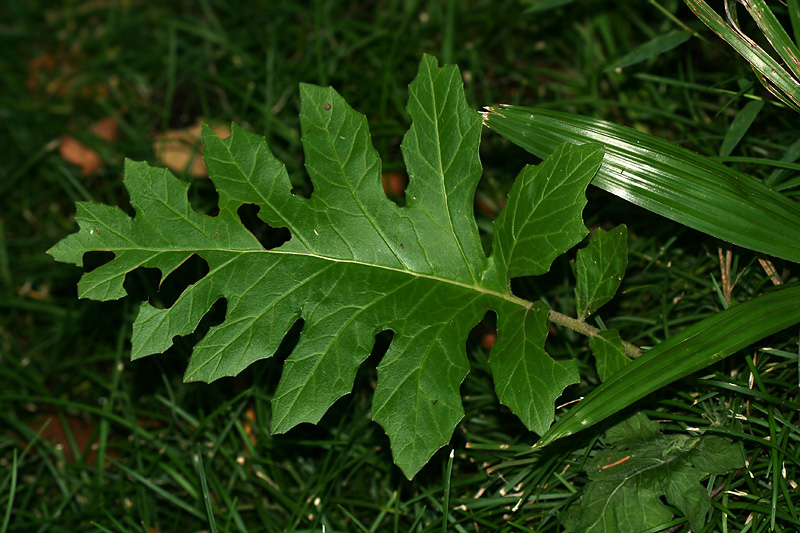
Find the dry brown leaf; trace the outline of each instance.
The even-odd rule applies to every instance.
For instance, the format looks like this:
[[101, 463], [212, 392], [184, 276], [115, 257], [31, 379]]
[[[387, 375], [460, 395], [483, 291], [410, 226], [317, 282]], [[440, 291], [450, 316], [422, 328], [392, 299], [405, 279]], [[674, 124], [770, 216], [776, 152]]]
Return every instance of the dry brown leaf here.
[[[174, 129], [157, 136], [154, 146], [156, 157], [160, 162], [175, 172], [184, 173], [193, 177], [202, 177], [207, 176], [207, 169], [202, 159], [201, 126], [203, 121], [199, 121], [194, 125], [184, 129]], [[212, 126], [213, 131], [220, 137], [225, 138], [230, 135], [230, 126]]]
[[107, 117], [97, 121], [90, 127], [93, 134], [100, 138], [109, 141], [117, 140], [119, 136], [119, 128], [116, 120], [112, 117]]
[[28, 76], [26, 82], [26, 89], [31, 92], [37, 92], [40, 88], [41, 84], [40, 80], [41, 72], [49, 72], [54, 69], [58, 62], [58, 58], [51, 54], [42, 54], [28, 61]]
[[[79, 417], [66, 415], [62, 418], [54, 414], [46, 414], [45, 417], [31, 424], [30, 428], [36, 432], [40, 432], [41, 437], [63, 451], [65, 461], [74, 462], [79, 459], [75, 456], [76, 451], [83, 456], [87, 465], [94, 465], [96, 460], [96, 450], [97, 438], [95, 434], [95, 428]], [[107, 449], [106, 456], [117, 460], [118, 456], [112, 449]], [[74, 450], [72, 446], [73, 441], [78, 450]]]
[[69, 163], [81, 168], [81, 175], [87, 176], [95, 172], [100, 168], [102, 161], [99, 155], [93, 150], [87, 147], [69, 135], [62, 135], [60, 139], [59, 154]]
[[[68, 162], [81, 168], [81, 172], [83, 176], [91, 175], [99, 169], [102, 163], [101, 157], [92, 149], [83, 144], [70, 135], [62, 135], [60, 139], [59, 154]], [[97, 121], [90, 127], [90, 131], [95, 135], [100, 138], [108, 141], [112, 141], [118, 138], [118, 126], [116, 120], [110, 116]]]

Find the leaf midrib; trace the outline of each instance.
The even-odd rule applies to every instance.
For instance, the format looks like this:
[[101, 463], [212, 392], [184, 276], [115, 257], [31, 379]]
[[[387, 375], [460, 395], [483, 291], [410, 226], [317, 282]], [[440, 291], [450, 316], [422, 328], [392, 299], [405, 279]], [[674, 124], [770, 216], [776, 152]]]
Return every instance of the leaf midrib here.
[[[203, 257], [205, 253], [228, 253], [235, 254], [260, 253], [306, 257], [338, 263], [346, 263], [375, 268], [432, 280], [496, 297], [527, 309], [533, 307], [533, 302], [520, 298], [509, 293], [500, 292], [478, 285], [472, 285], [455, 280], [429, 274], [382, 265], [349, 259], [337, 258], [314, 254], [280, 250], [250, 250], [215, 248], [202, 249], [198, 248], [172, 248], [161, 250], [154, 250], [160, 253], [173, 253], [180, 252], [199, 255]], [[154, 251], [150, 248], [116, 248], [112, 251], [116, 253]]]

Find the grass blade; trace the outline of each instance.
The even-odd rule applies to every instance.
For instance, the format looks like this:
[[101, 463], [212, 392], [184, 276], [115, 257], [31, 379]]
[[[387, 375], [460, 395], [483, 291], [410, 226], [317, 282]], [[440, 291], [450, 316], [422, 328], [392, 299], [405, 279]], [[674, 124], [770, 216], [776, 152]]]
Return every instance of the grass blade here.
[[7, 533], [10, 522], [12, 512], [17, 488], [17, 476], [18, 470], [17, 451], [16, 447], [13, 451], [12, 466], [10, 474], [11, 478], [9, 493], [9, 497], [5, 514], [4, 515], [2, 525], [0, 525], [0, 532]]
[[795, 42], [800, 47], [800, 2], [797, 0], [788, 0], [788, 10], [793, 33]]
[[112, 464], [136, 481], [140, 483], [155, 494], [191, 515], [202, 520], [208, 518], [195, 508], [173, 494], [169, 491], [161, 487], [138, 472], [130, 469], [123, 464], [111, 459]]
[[800, 52], [795, 44], [773, 13], [769, 8], [764, 0], [744, 0], [743, 4], [758, 26], [795, 78], [800, 79]]
[[660, 344], [621, 370], [604, 383], [595, 389], [565, 415], [542, 436], [535, 446], [543, 446], [563, 437], [570, 435], [603, 420], [645, 396], [676, 380], [699, 370], [767, 336], [800, 322], [800, 286], [796, 285], [768, 293], [720, 312], [686, 329]]
[[624, 68], [659, 55], [665, 52], [673, 49], [687, 41], [692, 36], [691, 32], [682, 30], [674, 30], [658, 36], [636, 48], [615, 61], [605, 69], [606, 72]]
[[528, 6], [524, 13], [527, 15], [560, 7], [574, 2], [574, 0], [528, 0], [523, 2]]
[[774, 59], [770, 55], [736, 27], [731, 27], [703, 0], [683, 0], [700, 19], [700, 20], [727, 42], [741, 55], [747, 60], [756, 71], [765, 87], [783, 102], [796, 111], [800, 112], [800, 83], [796, 80]]
[[452, 449], [449, 456], [444, 483], [444, 497], [442, 519], [442, 533], [446, 533], [448, 530], [448, 520], [450, 512], [450, 495], [452, 471], [454, 456], [454, 449]]
[[217, 533], [217, 529], [215, 519], [212, 501], [209, 491], [202, 458], [202, 452], [199, 446], [193, 457], [200, 480], [202, 493], [210, 529], [211, 533]]
[[644, 208], [703, 232], [746, 248], [800, 263], [800, 206], [748, 176], [689, 150], [632, 129], [594, 118], [550, 110], [505, 105], [497, 108], [489, 108], [484, 115], [484, 125], [540, 158], [544, 158], [564, 143], [602, 143], [605, 147], [604, 162], [591, 182], [596, 186]]
[[764, 105], [763, 100], [754, 100], [747, 103], [736, 115], [723, 141], [720, 151], [720, 155], [724, 157], [729, 156], [750, 127]]

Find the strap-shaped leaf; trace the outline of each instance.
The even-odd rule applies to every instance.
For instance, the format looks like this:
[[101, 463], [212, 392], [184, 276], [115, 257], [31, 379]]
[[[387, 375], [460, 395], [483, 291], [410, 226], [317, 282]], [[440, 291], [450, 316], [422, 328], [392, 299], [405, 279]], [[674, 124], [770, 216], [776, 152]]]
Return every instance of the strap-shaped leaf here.
[[[112, 250], [115, 259], [83, 277], [79, 295], [104, 300], [122, 297], [124, 274], [140, 266], [158, 268], [166, 275], [195, 253], [208, 262], [209, 274], [187, 288], [169, 309], [142, 304], [132, 332], [133, 359], [167, 350], [175, 336], [190, 334], [217, 299], [227, 300], [226, 317], [195, 346], [185, 379], [209, 381], [239, 373], [252, 362], [273, 356], [293, 322], [305, 320], [299, 342], [287, 359], [273, 402], [272, 431], [283, 432], [302, 422], [317, 422], [334, 402], [351, 390], [358, 367], [369, 355], [379, 331], [392, 330], [393, 340], [379, 367], [372, 416], [388, 433], [396, 463], [411, 478], [450, 437], [464, 413], [459, 390], [469, 368], [465, 347], [468, 333], [490, 308], [498, 314], [500, 343], [491, 356], [499, 395], [529, 427], [542, 433], [553, 419], [553, 403], [565, 385], [578, 381], [575, 361], [555, 362], [544, 352], [548, 309], [512, 295], [509, 276], [547, 272], [553, 258], [578, 243], [588, 233], [581, 220], [586, 188], [603, 160], [601, 145], [558, 146], [551, 161], [524, 171], [510, 195], [507, 209], [495, 230], [497, 252], [487, 258], [482, 248], [473, 214], [473, 198], [481, 171], [478, 155], [481, 119], [466, 103], [459, 73], [455, 67], [439, 68], [434, 58], [425, 56], [411, 88], [408, 109], [414, 123], [401, 144], [410, 180], [404, 208], [388, 200], [381, 186], [381, 161], [372, 146], [366, 118], [352, 109], [333, 89], [301, 85], [301, 124], [306, 168], [315, 189], [310, 199], [293, 195], [285, 167], [273, 157], [263, 138], [233, 126], [230, 138], [220, 139], [206, 127], [204, 159], [219, 196], [219, 215], [212, 217], [194, 213], [187, 200], [188, 185], [164, 170], [126, 161], [125, 183], [137, 216], [130, 218], [119, 209], [92, 203], [78, 204], [78, 231], [49, 250], [56, 259], [81, 265], [85, 251]], [[277, 248], [266, 250], [240, 222], [237, 212], [244, 203], [259, 206], [259, 217], [273, 227], [287, 227], [292, 239]], [[537, 379], [527, 379], [519, 370], [538, 373]]]
[[787, 64], [789, 71], [772, 57], [751, 38], [744, 34], [739, 27], [735, 11], [729, 8], [730, 0], [726, 0], [726, 9], [733, 24], [729, 25], [703, 0], [684, 0], [700, 20], [727, 42], [750, 63], [764, 86], [784, 103], [796, 111], [800, 112], [800, 57], [798, 57], [797, 49], [763, 0], [746, 0], [742, 2], [781, 57]]
[[604, 163], [591, 183], [637, 205], [698, 230], [740, 246], [800, 263], [800, 206], [752, 178], [682, 147], [632, 129], [589, 117], [549, 110], [511, 106], [490, 109], [484, 116], [484, 123], [491, 129], [540, 158], [546, 157], [563, 143], [601, 143], [606, 147]]
[[635, 48], [606, 67], [605, 71], [610, 71], [624, 68], [659, 55], [673, 49], [687, 41], [692, 35], [689, 31], [681, 30], [673, 30], [663, 34], [659, 35], [647, 42]]

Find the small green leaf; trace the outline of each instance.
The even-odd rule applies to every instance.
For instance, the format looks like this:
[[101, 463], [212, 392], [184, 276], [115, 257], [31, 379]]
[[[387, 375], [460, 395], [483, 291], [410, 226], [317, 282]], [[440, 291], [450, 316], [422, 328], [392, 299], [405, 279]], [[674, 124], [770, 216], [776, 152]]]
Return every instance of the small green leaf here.
[[625, 354], [624, 347], [620, 336], [617, 330], [612, 329], [600, 331], [597, 335], [590, 336], [590, 347], [595, 357], [597, 371], [600, 378], [603, 382], [607, 380], [631, 361]]
[[542, 434], [549, 428], [554, 417], [554, 403], [549, 399], [558, 397], [567, 386], [580, 381], [576, 361], [555, 361], [545, 353], [544, 344], [548, 332], [547, 319], [549, 310], [542, 303], [535, 303], [531, 309], [521, 310], [513, 314], [507, 313], [502, 316], [498, 325], [498, 335], [491, 352], [489, 360], [499, 401], [510, 408], [531, 431]]
[[607, 447], [597, 452], [586, 464], [585, 468], [590, 480], [579, 503], [571, 506], [566, 522], [567, 530], [596, 533], [614, 533], [622, 531], [641, 531], [661, 525], [673, 519], [673, 513], [659, 500], [662, 495], [688, 518], [693, 531], [701, 531], [710, 506], [708, 493], [699, 482], [708, 474], [722, 475], [745, 464], [741, 446], [713, 436], [693, 437], [685, 435], [662, 435], [657, 423], [648, 420], [645, 415], [638, 413], [607, 431]]
[[[588, 233], [582, 222], [581, 214], [586, 202], [583, 186], [594, 176], [603, 160], [603, 149], [597, 145], [589, 145], [581, 150], [570, 149], [568, 144], [556, 148], [548, 159], [536, 167], [527, 166], [515, 181], [505, 206], [494, 223], [493, 254], [498, 265], [505, 265], [507, 270], [498, 272], [501, 277], [517, 277], [543, 274], [548, 271], [554, 259], [582, 240]], [[551, 230], [546, 233], [539, 230], [545, 223]]]
[[627, 229], [623, 224], [608, 233], [600, 229], [596, 230], [588, 246], [578, 251], [576, 261], [576, 286], [575, 290], [578, 319], [583, 320], [613, 298], [623, 278], [627, 264]]
[[760, 100], [754, 100], [749, 102], [738, 112], [726, 134], [720, 149], [720, 155], [726, 157], [730, 155], [738, 143], [742, 139], [764, 105], [764, 101]]
[[645, 43], [635, 48], [620, 58], [615, 61], [605, 69], [606, 72], [624, 68], [659, 55], [675, 48], [687, 41], [692, 36], [691, 32], [680, 30], [672, 30], [670, 32], [660, 35]]

